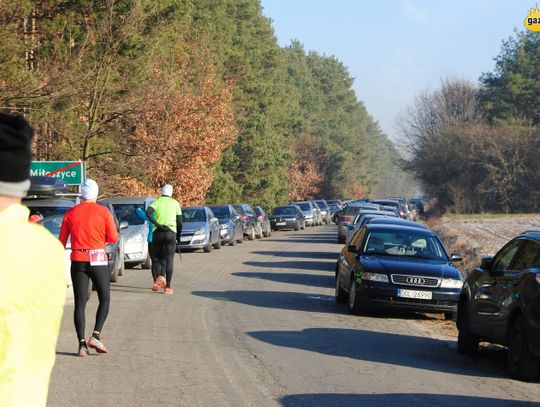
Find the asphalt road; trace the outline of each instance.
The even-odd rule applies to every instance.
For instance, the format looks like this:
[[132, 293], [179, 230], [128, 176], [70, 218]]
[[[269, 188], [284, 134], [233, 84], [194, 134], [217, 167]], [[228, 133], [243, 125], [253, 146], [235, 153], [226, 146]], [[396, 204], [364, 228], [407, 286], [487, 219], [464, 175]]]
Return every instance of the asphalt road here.
[[[129, 270], [113, 285], [110, 313], [103, 332], [110, 354], [77, 358], [77, 338], [72, 321], [73, 305], [67, 302], [49, 394], [49, 406], [340, 406], [454, 406], [458, 405], [491, 406], [532, 406], [540, 403], [540, 383], [520, 383], [507, 377], [504, 351], [493, 347], [484, 348], [476, 360], [457, 355], [454, 334], [438, 316], [381, 312], [367, 318], [349, 315], [344, 305], [334, 303], [334, 266], [340, 246], [336, 244], [336, 226], [325, 226], [298, 232], [276, 232], [270, 237], [207, 253], [185, 253], [181, 262], [176, 256], [173, 297], [151, 292], [150, 271], [137, 269]], [[87, 306], [87, 335], [91, 334], [97, 302], [94, 292]]]

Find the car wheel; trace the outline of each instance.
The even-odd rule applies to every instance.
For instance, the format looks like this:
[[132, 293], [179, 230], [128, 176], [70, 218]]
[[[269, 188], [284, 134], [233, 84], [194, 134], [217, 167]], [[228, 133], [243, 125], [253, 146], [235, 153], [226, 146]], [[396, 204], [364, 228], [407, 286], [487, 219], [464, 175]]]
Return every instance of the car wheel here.
[[115, 263], [114, 264], [112, 273], [110, 275], [110, 281], [113, 282], [117, 282], [118, 278], [118, 261], [119, 260], [115, 259]]
[[254, 236], [258, 239], [261, 239], [263, 236], [263, 230], [261, 226], [260, 231], [261, 232], [255, 235], [257, 236]]
[[209, 235], [208, 240], [208, 241], [207, 245], [203, 248], [204, 252], [209, 253], [213, 250], [213, 246], [211, 242], [211, 235]]
[[123, 276], [124, 274], [125, 267], [125, 263], [122, 255], [121, 257], [119, 253], [119, 257], [120, 259], [119, 263], [118, 274], [119, 276]]
[[339, 263], [336, 263], [336, 271], [335, 275], [336, 279], [335, 294], [335, 299], [337, 303], [346, 303], [348, 298], [347, 295], [346, 291], [341, 287], [338, 276], [339, 276]]
[[296, 225], [294, 229], [296, 231], [300, 230], [299, 229], [298, 225]]
[[229, 243], [230, 246], [236, 246], [237, 242], [237, 240], [234, 236], [233, 234], [233, 237]]
[[457, 349], [458, 353], [469, 356], [474, 356], [478, 352], [479, 338], [471, 332], [470, 327], [469, 304], [470, 303], [466, 302], [458, 308], [459, 316], [459, 320]]
[[252, 227], [249, 236], [248, 234], [248, 239], [250, 240], [254, 240], [255, 238], [255, 232], [254, 227]]
[[222, 245], [221, 239], [219, 237], [218, 241], [212, 246], [216, 249], [221, 249]]
[[350, 312], [357, 315], [362, 313], [361, 312], [361, 308], [359, 302], [358, 296], [356, 294], [357, 287], [356, 282], [354, 276], [351, 280], [350, 288], [349, 290], [348, 303]]
[[448, 321], [455, 321], [456, 319], [456, 313], [454, 312], [445, 312], [444, 315], [444, 319]]
[[538, 377], [539, 369], [539, 359], [530, 352], [526, 331], [527, 331], [525, 320], [523, 317], [519, 317], [513, 324], [509, 334], [508, 341], [507, 361], [510, 374], [514, 379], [526, 381], [533, 381]]
[[146, 259], [141, 265], [143, 269], [151, 269], [152, 263], [152, 261], [150, 255], [148, 254]]

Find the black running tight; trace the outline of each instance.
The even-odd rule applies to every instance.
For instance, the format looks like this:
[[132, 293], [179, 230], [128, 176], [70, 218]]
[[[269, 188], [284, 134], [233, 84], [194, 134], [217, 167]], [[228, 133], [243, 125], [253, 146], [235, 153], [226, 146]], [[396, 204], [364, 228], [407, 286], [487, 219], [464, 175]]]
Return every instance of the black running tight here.
[[172, 278], [174, 261], [174, 256], [176, 248], [176, 234], [171, 231], [162, 231], [158, 229], [153, 234], [152, 250], [156, 264], [156, 272], [157, 276], [166, 274], [166, 282], [167, 286], [170, 286]]
[[107, 266], [90, 266], [89, 262], [72, 261], [71, 266], [71, 276], [73, 285], [74, 297], [74, 323], [79, 341], [85, 339], [85, 309], [88, 298], [88, 293], [89, 281], [91, 281], [97, 292], [99, 303], [97, 311], [94, 330], [100, 332], [108, 315], [110, 299], [110, 274]]

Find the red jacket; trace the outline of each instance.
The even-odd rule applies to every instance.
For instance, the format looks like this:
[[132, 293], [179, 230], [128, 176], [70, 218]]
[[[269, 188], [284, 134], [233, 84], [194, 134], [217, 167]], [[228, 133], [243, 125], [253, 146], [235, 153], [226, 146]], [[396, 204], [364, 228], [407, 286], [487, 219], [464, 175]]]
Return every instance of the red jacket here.
[[86, 250], [95, 249], [106, 249], [106, 243], [115, 243], [119, 237], [113, 217], [108, 208], [94, 202], [84, 202], [70, 209], [64, 217], [61, 227], [59, 239], [65, 248], [69, 236], [71, 235], [71, 261], [89, 261], [89, 256]]

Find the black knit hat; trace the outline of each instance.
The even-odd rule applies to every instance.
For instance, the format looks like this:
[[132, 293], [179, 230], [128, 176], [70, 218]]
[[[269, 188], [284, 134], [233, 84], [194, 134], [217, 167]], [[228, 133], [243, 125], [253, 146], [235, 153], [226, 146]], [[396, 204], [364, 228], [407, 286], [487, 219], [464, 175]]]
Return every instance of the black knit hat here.
[[0, 195], [14, 197], [25, 197], [30, 185], [30, 165], [32, 157], [30, 146], [30, 142], [33, 136], [33, 130], [25, 119], [20, 116], [11, 116], [6, 114], [0, 113]]

